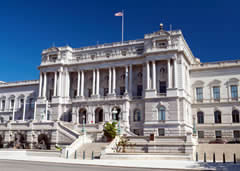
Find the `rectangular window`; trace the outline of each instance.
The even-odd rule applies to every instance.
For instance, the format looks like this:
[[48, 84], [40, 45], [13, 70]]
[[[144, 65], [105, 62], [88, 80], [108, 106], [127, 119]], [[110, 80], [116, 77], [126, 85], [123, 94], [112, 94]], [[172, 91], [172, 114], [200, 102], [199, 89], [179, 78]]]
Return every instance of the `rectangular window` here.
[[166, 93], [166, 82], [165, 81], [161, 81], [159, 82], [160, 86], [160, 93]]
[[220, 131], [215, 131], [216, 138], [222, 138], [222, 132]]
[[5, 109], [5, 100], [2, 100], [1, 108], [3, 112]]
[[231, 85], [231, 95], [232, 99], [236, 100], [237, 98], [238, 100], [238, 87], [235, 85]]
[[20, 103], [19, 108], [23, 109], [24, 103], [24, 99], [20, 99]]
[[138, 97], [142, 96], [142, 85], [138, 85], [137, 88], [137, 96], [140, 96]]
[[204, 131], [198, 131], [198, 138], [204, 138]]
[[233, 133], [234, 138], [240, 138], [240, 131], [238, 130], [234, 130]]
[[92, 93], [92, 89], [88, 89], [88, 97], [91, 97]]
[[124, 95], [125, 91], [125, 87], [120, 87], [120, 95]]
[[13, 109], [14, 107], [14, 100], [13, 98], [10, 102], [10, 108]]
[[165, 136], [165, 129], [163, 128], [159, 128], [158, 131], [158, 135], [161, 136]]
[[33, 110], [34, 108], [34, 102], [33, 98], [30, 98], [29, 101], [29, 110]]
[[104, 96], [107, 96], [108, 94], [108, 88], [104, 88]]
[[218, 86], [214, 86], [213, 89], [213, 96], [214, 100], [219, 101], [220, 99], [220, 87]]
[[203, 101], [203, 88], [202, 87], [198, 87], [197, 89], [196, 87], [196, 97], [197, 101]]

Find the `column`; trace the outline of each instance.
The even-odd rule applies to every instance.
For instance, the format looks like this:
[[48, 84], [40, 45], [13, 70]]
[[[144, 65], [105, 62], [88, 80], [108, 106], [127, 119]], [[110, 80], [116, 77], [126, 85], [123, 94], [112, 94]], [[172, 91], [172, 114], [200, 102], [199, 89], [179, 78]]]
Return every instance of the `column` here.
[[47, 74], [48, 73], [44, 72], [44, 80], [43, 93], [43, 97], [46, 98], [46, 94], [47, 84]]
[[40, 72], [40, 76], [39, 89], [39, 97], [42, 97], [42, 72]]
[[116, 94], [116, 71], [114, 66], [113, 69], [113, 82], [112, 93], [115, 94]]
[[78, 76], [77, 89], [77, 97], [81, 96], [80, 95], [80, 71], [78, 71]]
[[82, 71], [81, 74], [81, 96], [84, 97], [84, 71]]
[[34, 116], [33, 120], [36, 120], [36, 114], [37, 106], [37, 102], [35, 100], [34, 105]]
[[171, 63], [169, 62], [171, 62], [169, 58], [168, 63], [168, 88], [172, 88], [172, 80], [171, 75], [172, 77], [171, 72]]
[[13, 120], [14, 122], [15, 118], [15, 114], [16, 102], [16, 98], [14, 98], [13, 113], [12, 115], [13, 115], [12, 121]]
[[128, 94], [128, 66], [126, 66], [125, 69], [125, 94]]
[[62, 80], [61, 82], [62, 78], [62, 73], [63, 72], [59, 71], [58, 82], [58, 95], [59, 97], [63, 95], [61, 93], [62, 89], [61, 91], [62, 84]]
[[95, 74], [95, 70], [93, 70], [93, 76], [92, 89], [92, 95], [95, 95], [95, 80], [96, 82]]
[[131, 97], [132, 93], [132, 65], [130, 65], [129, 71], [130, 69], [129, 74], [129, 93]]
[[54, 83], [54, 96], [57, 96], [57, 72], [55, 72]]
[[26, 98], [24, 98], [24, 102], [23, 111], [23, 116], [22, 120], [25, 121], [26, 107]]
[[155, 91], [156, 89], [156, 65], [155, 61], [152, 61], [152, 75], [153, 79], [152, 77], [153, 81], [153, 85], [152, 87]]
[[111, 94], [113, 92], [111, 91], [112, 85], [111, 87], [112, 79], [112, 71], [110, 67], [109, 69], [109, 74], [108, 85], [109, 83], [108, 90], [108, 94]]
[[147, 88], [149, 91], [150, 87], [150, 83], [149, 85], [150, 81], [150, 70], [149, 61], [147, 61]]
[[177, 88], [178, 87], [177, 74], [177, 61], [178, 60], [174, 59], [174, 88]]
[[99, 83], [100, 76], [100, 72], [98, 68], [97, 70], [97, 74], [96, 87], [96, 95], [99, 95], [99, 90], [100, 84], [99, 86], [100, 82]]
[[67, 82], [66, 89], [66, 97], [69, 97], [70, 95], [70, 78], [69, 74], [70, 74], [68, 70], [66, 73], [66, 84]]

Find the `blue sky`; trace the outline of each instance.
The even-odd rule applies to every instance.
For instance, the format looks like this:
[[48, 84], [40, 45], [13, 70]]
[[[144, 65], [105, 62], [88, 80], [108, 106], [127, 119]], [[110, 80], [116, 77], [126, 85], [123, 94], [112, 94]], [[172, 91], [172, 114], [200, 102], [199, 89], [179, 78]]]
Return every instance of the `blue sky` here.
[[114, 13], [125, 9], [125, 40], [138, 39], [142, 39], [144, 34], [153, 32], [158, 30], [160, 22], [164, 23], [165, 29], [169, 29], [169, 25], [172, 24], [173, 29], [181, 29], [194, 55], [200, 58], [202, 62], [240, 59], [239, 51], [240, 29], [240, 14], [239, 10], [240, 2], [236, 1], [210, 0], [185, 0], [168, 1], [160, 0], [91, 0], [86, 1], [76, 0], [41, 0], [37, 1], [29, 0], [9, 0], [7, 1], [1, 1], [0, 10], [0, 19], [1, 23], [0, 30], [0, 48], [1, 52], [0, 75], [0, 80], [9, 82], [12, 81], [38, 79], [38, 71], [37, 67], [40, 63], [42, 50], [51, 47], [53, 43], [57, 46], [69, 45], [73, 47], [79, 47], [104, 43], [108, 43], [117, 41], [121, 41], [121, 17], [115, 17]]

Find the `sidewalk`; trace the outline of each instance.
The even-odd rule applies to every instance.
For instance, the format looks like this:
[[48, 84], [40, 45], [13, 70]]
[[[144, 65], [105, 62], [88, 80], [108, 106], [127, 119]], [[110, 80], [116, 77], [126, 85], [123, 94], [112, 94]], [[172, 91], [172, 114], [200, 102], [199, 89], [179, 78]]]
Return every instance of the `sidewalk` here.
[[16, 151], [8, 152], [5, 151], [4, 153], [0, 153], [0, 160], [12, 160], [31, 161], [46, 162], [59, 163], [74, 164], [89, 165], [110, 166], [126, 167], [143, 168], [150, 168], [155, 169], [160, 168], [164, 169], [185, 170], [206, 170], [206, 167], [200, 167], [200, 164], [193, 161], [187, 161], [167, 160], [101, 160], [97, 159], [93, 160], [84, 160], [72, 159], [68, 159], [57, 157], [50, 157], [36, 156], [32, 156], [26, 155], [26, 153], [20, 151]]

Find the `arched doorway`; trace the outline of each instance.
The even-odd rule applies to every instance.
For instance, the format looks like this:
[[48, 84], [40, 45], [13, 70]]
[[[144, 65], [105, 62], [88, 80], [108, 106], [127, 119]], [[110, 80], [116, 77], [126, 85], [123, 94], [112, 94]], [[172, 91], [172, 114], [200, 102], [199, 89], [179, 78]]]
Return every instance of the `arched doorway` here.
[[14, 147], [18, 149], [24, 149], [25, 147], [25, 136], [21, 133], [16, 133], [14, 137]]
[[83, 108], [79, 110], [79, 121], [77, 121], [81, 124], [86, 123], [87, 118], [87, 114], [86, 116], [87, 112], [86, 109]]
[[116, 106], [112, 108], [112, 120], [116, 120], [119, 121], [121, 116], [121, 109], [118, 107]]
[[97, 108], [95, 111], [95, 123], [103, 122], [103, 109], [101, 108]]
[[45, 149], [43, 150], [50, 149], [50, 144], [49, 139], [47, 135], [42, 133], [42, 135], [41, 133], [38, 137], [38, 148], [41, 149]]

